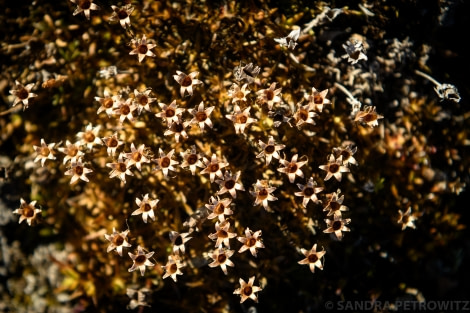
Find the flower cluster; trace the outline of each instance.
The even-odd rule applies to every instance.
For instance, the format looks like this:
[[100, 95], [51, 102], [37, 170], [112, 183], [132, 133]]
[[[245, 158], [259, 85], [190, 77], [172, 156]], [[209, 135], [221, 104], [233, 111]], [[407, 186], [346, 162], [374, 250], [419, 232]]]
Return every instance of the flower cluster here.
[[[285, 280], [279, 269], [288, 267], [291, 274], [323, 275], [338, 265], [327, 260], [353, 240], [358, 228], [356, 200], [370, 201], [382, 188], [391, 188], [387, 196], [402, 208], [393, 222], [403, 230], [416, 227], [421, 211], [415, 202], [434, 201], [442, 190], [461, 190], [459, 182], [446, 182], [446, 189], [437, 182], [440, 173], [431, 171], [429, 153], [437, 149], [426, 142], [426, 136], [413, 137], [419, 126], [416, 110], [424, 104], [411, 96], [383, 105], [382, 74], [390, 81], [398, 76], [387, 57], [407, 61], [414, 56], [395, 43], [383, 48], [391, 53], [380, 57], [373, 39], [354, 33], [346, 43], [322, 28], [344, 12], [350, 20], [358, 15], [371, 17], [372, 12], [361, 5], [361, 12], [343, 8], [315, 7], [316, 17], [309, 22], [307, 11], [287, 20], [274, 9], [247, 12], [243, 7], [229, 2], [213, 10], [207, 3], [188, 4], [146, 1], [108, 5], [82, 0], [71, 0], [69, 18], [78, 22], [63, 27], [66, 19], [40, 22], [41, 44], [49, 35], [57, 37], [44, 48], [48, 58], [29, 67], [28, 72], [9, 80], [11, 110], [23, 114], [2, 130], [2, 141], [18, 128], [28, 132], [19, 158], [27, 161], [21, 169], [31, 187], [31, 203], [18, 196], [20, 207], [13, 211], [22, 227], [45, 234], [74, 229], [64, 236], [75, 249], [67, 264], [60, 264], [66, 278], [58, 290], [74, 301], [92, 306], [109, 297], [129, 296], [129, 309], [148, 306], [177, 291], [180, 302], [175, 304], [187, 311], [194, 299], [207, 304], [207, 311], [226, 311], [233, 297], [237, 302], [269, 302], [262, 300]], [[368, 168], [378, 153], [395, 161], [395, 177], [404, 164], [411, 171], [408, 184], [432, 186], [434, 194], [415, 200], [409, 188], [400, 194], [397, 184], [384, 185], [385, 177]], [[438, 99], [459, 103], [460, 96], [455, 85], [439, 83], [421, 71], [412, 73], [433, 82]], [[33, 113], [51, 97], [51, 112], [59, 120], [38, 122]], [[395, 114], [404, 127], [395, 129], [382, 121], [398, 106], [404, 106], [409, 114]], [[463, 159], [451, 148], [444, 152], [455, 163]], [[55, 86], [51, 77], [66, 71], [68, 76]], [[432, 107], [429, 114], [444, 119], [447, 113]], [[29, 40], [24, 55], [36, 49], [34, 40]], [[80, 68], [79, 63], [90, 64], [90, 69]], [[34, 76], [46, 81], [42, 84], [33, 81]], [[305, 27], [291, 26], [299, 20]], [[458, 136], [465, 144], [465, 131]], [[55, 63], [65, 67], [51, 69]], [[19, 104], [29, 111], [20, 112]]]

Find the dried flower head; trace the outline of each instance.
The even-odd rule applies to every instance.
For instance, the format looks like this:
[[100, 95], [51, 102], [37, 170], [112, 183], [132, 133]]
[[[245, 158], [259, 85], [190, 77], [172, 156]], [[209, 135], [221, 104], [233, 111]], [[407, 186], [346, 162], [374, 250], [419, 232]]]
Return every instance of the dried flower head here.
[[142, 214], [142, 218], [145, 224], [146, 223], [149, 216], [154, 222], [155, 220], [155, 215], [154, 211], [156, 208], [159, 201], [159, 199], [151, 199], [149, 198], [149, 194], [145, 194], [142, 199], [136, 198], [135, 202], [137, 203], [138, 209], [134, 211], [133, 211], [131, 215], [137, 215]]
[[236, 190], [244, 191], [244, 188], [242, 184], [238, 182], [241, 172], [242, 171], [239, 171], [233, 175], [232, 175], [231, 171], [225, 171], [223, 179], [217, 180], [215, 181], [220, 185], [220, 189], [217, 193], [217, 195], [221, 195], [225, 193], [229, 192], [232, 197], [236, 199], [237, 193], [236, 195]]
[[342, 216], [342, 212], [350, 210], [346, 206], [342, 204], [344, 200], [344, 195], [340, 196], [341, 192], [340, 188], [337, 191], [327, 195], [328, 200], [323, 210], [324, 211], [328, 211], [327, 216], [331, 216], [332, 215], [340, 217]]
[[106, 111], [105, 112], [109, 117], [113, 115], [115, 107], [121, 102], [121, 95], [116, 95], [112, 96], [107, 89], [104, 92], [104, 97], [100, 97], [96, 96], [95, 101], [99, 102], [100, 106], [97, 111], [97, 114], [99, 114], [103, 111]]
[[280, 96], [282, 88], [280, 88], [276, 89], [276, 82], [273, 82], [270, 86], [270, 87], [266, 89], [262, 89], [257, 92], [258, 96], [258, 102], [262, 104], [267, 104], [269, 110], [273, 109], [274, 104], [280, 103], [282, 99], [281, 98]]
[[338, 215], [334, 215], [333, 220], [329, 219], [324, 219], [327, 224], [327, 229], [324, 230], [324, 233], [334, 233], [336, 236], [338, 240], [342, 240], [344, 231], [350, 231], [350, 230], [346, 225], [350, 223], [351, 219], [344, 219], [340, 216]]
[[276, 144], [276, 143], [272, 136], [269, 136], [268, 142], [266, 143], [260, 140], [258, 142], [259, 145], [262, 150], [256, 157], [256, 158], [260, 158], [264, 156], [266, 161], [266, 165], [269, 165], [273, 157], [280, 160], [280, 156], [278, 152], [279, 151], [285, 148], [285, 145], [281, 144]]
[[86, 182], [89, 182], [89, 180], [86, 176], [86, 175], [94, 171], [92, 169], [86, 168], [81, 159], [79, 158], [78, 160], [74, 161], [71, 162], [71, 166], [70, 167], [65, 173], [65, 175], [71, 175], [72, 177], [70, 183], [71, 184], [72, 184], [79, 180], [79, 179]]
[[316, 181], [314, 181], [313, 177], [310, 177], [306, 185], [298, 184], [297, 185], [298, 187], [301, 191], [295, 193], [296, 196], [304, 197], [303, 198], [302, 204], [304, 208], [306, 208], [308, 203], [310, 200], [315, 203], [321, 203], [321, 201], [317, 198], [317, 194], [322, 191], [323, 191], [324, 187], [316, 187], [317, 185]]
[[46, 144], [46, 143], [42, 137], [41, 140], [41, 146], [39, 146], [33, 145], [33, 148], [37, 154], [36, 159], [35, 157], [34, 162], [38, 162], [39, 161], [41, 162], [41, 166], [44, 166], [46, 160], [54, 160], [57, 158], [54, 156], [54, 152], [53, 149], [55, 145], [55, 143]]
[[340, 156], [342, 157], [343, 165], [347, 166], [350, 164], [358, 165], [356, 160], [353, 156], [357, 151], [357, 147], [352, 147], [352, 145], [348, 145], [346, 144], [339, 147], [334, 147], [333, 149], [333, 153], [337, 158]]
[[416, 227], [414, 223], [416, 219], [416, 218], [412, 213], [411, 207], [409, 207], [406, 212], [404, 212], [401, 210], [398, 211], [399, 215], [399, 218], [397, 222], [399, 224], [401, 224], [403, 230], [408, 227], [411, 228], [415, 229], [415, 227]]
[[320, 92], [312, 86], [312, 93], [306, 97], [306, 99], [310, 108], [319, 112], [322, 112], [323, 106], [330, 103], [330, 100], [325, 98], [328, 92], [328, 88]]
[[74, 16], [82, 12], [83, 12], [87, 19], [89, 20], [90, 18], [90, 14], [91, 10], [97, 10], [101, 9], [97, 5], [93, 3], [93, 0], [70, 0], [72, 3], [77, 4], [77, 7], [73, 13]]
[[352, 42], [348, 40], [343, 46], [346, 52], [347, 53], [341, 57], [349, 59], [348, 60], [351, 64], [355, 64], [361, 60], [363, 60], [367, 61], [368, 59], [365, 53], [364, 52], [364, 47], [362, 42], [357, 40], [353, 40]]
[[244, 65], [241, 61], [240, 64], [234, 68], [233, 73], [236, 80], [239, 81], [246, 80], [248, 84], [252, 83], [260, 72], [261, 68], [258, 66], [253, 65], [253, 63], [251, 63]]
[[252, 285], [254, 284], [255, 276], [252, 276], [247, 283], [241, 278], [239, 279], [240, 287], [234, 291], [234, 294], [237, 294], [241, 296], [240, 304], [241, 303], [248, 299], [252, 299], [253, 301], [258, 302], [258, 298], [256, 294], [257, 292], [262, 291], [262, 288]]
[[310, 269], [313, 274], [315, 270], [315, 267], [320, 268], [318, 269], [323, 270], [323, 266], [321, 260], [324, 256], [326, 253], [326, 251], [317, 251], [317, 244], [314, 244], [312, 248], [308, 250], [302, 248], [301, 251], [303, 255], [304, 253], [305, 259], [302, 260], [297, 263], [300, 264], [308, 264]]
[[134, 98], [133, 103], [137, 108], [138, 114], [140, 115], [143, 109], [151, 113], [150, 104], [156, 100], [156, 98], [154, 98], [150, 97], [151, 89], [149, 88], [141, 92], [136, 89], [134, 89]]
[[246, 107], [242, 112], [238, 105], [234, 105], [234, 112], [231, 114], [227, 114], [226, 117], [234, 123], [236, 133], [239, 134], [243, 134], [246, 126], [255, 122], [257, 122], [257, 119], [251, 118], [250, 115], [250, 111], [251, 107]]
[[161, 107], [162, 111], [154, 115], [159, 118], [165, 119], [165, 120], [169, 126], [170, 125], [175, 122], [178, 122], [181, 115], [185, 110], [184, 108], [179, 108], [176, 103], [176, 100], [173, 100], [170, 105], [166, 105], [165, 103], [159, 103], [160, 108]]
[[199, 72], [196, 71], [192, 72], [188, 75], [180, 71], [176, 71], [176, 75], [172, 75], [178, 84], [180, 84], [180, 91], [181, 97], [184, 97], [185, 93], [187, 92], [189, 96], [193, 96], [193, 86], [200, 84], [203, 82], [195, 78], [198, 76]]
[[246, 102], [247, 100], [246, 96], [250, 93], [250, 90], [247, 90], [248, 84], [244, 84], [240, 89], [239, 84], [233, 83], [228, 92], [228, 96], [232, 99], [232, 103], [237, 102]]
[[303, 177], [305, 176], [300, 168], [306, 164], [308, 160], [306, 156], [300, 157], [304, 159], [304, 161], [298, 161], [298, 154], [295, 154], [289, 162], [286, 158], [280, 159], [281, 166], [284, 166], [279, 168], [278, 167], [278, 171], [287, 175], [291, 183], [294, 183], [296, 176]]
[[181, 168], [185, 168], [189, 167], [190, 171], [191, 171], [192, 175], [195, 175], [196, 169], [198, 167], [202, 168], [205, 166], [204, 165], [201, 160], [202, 158], [200, 154], [196, 152], [196, 147], [197, 146], [193, 145], [190, 147], [192, 148], [180, 153], [184, 161], [180, 164]]
[[111, 5], [113, 12], [109, 20], [112, 22], [116, 22], [119, 21], [120, 25], [125, 29], [131, 26], [130, 16], [135, 8], [130, 4], [126, 4], [126, 5], [120, 7], [114, 6], [116, 5]]
[[188, 138], [188, 135], [186, 131], [186, 127], [187, 129], [191, 121], [183, 121], [181, 117], [179, 116], [178, 115], [177, 121], [172, 123], [173, 124], [168, 125], [168, 129], [164, 132], [164, 136], [169, 136], [173, 135], [175, 137], [175, 141], [179, 143], [182, 138], [184, 140]]
[[210, 116], [215, 107], [213, 106], [205, 108], [204, 109], [204, 104], [202, 100], [199, 105], [194, 109], [188, 109], [188, 112], [194, 116], [190, 122], [192, 124], [198, 124], [201, 130], [204, 131], [204, 129], [205, 125], [206, 125], [211, 128], [213, 127], [212, 122], [210, 119]]
[[245, 236], [240, 236], [236, 238], [244, 245], [239, 249], [238, 253], [242, 253], [247, 250], [250, 250], [251, 254], [255, 257], [257, 257], [257, 249], [264, 248], [266, 248], [265, 247], [261, 239], [262, 231], [260, 230], [254, 232], [247, 227], [245, 231]]
[[205, 167], [201, 172], [201, 174], [209, 174], [211, 183], [212, 182], [214, 182], [216, 176], [222, 178], [223, 178], [222, 169], [223, 168], [229, 165], [228, 164], [227, 162], [219, 161], [219, 160], [215, 153], [213, 153], [211, 159], [212, 160], [208, 160], [205, 156], [203, 159], [203, 162]]
[[131, 247], [131, 245], [127, 240], [127, 236], [130, 230], [126, 230], [122, 232], [117, 232], [113, 226], [113, 231], [111, 235], [106, 234], [104, 235], [106, 240], [110, 242], [109, 246], [107, 248], [107, 253], [108, 253], [113, 250], [116, 250], [120, 256], [122, 256], [123, 248], [126, 247]]
[[342, 173], [346, 172], [350, 172], [349, 168], [343, 165], [343, 162], [341, 154], [337, 159], [333, 154], [330, 154], [328, 158], [328, 163], [324, 165], [320, 165], [319, 168], [327, 172], [327, 176], [323, 179], [326, 181], [330, 179], [330, 178], [334, 176], [339, 183], [342, 179]]
[[34, 86], [36, 84], [32, 83], [28, 84], [25, 86], [20, 83], [21, 82], [15, 81], [15, 89], [10, 90], [9, 93], [15, 96], [12, 107], [16, 106], [19, 102], [23, 102], [23, 110], [25, 110], [29, 105], [29, 99], [34, 98], [32, 97], [37, 97], [37, 94], [31, 92], [31, 90]]
[[232, 201], [230, 198], [219, 199], [219, 197], [211, 197], [209, 200], [209, 204], [205, 205], [210, 212], [211, 212], [207, 217], [207, 219], [211, 219], [218, 218], [220, 222], [224, 222], [225, 220], [225, 215], [232, 215], [233, 213], [234, 212], [230, 209], [230, 205]]
[[42, 211], [41, 209], [35, 207], [37, 201], [33, 201], [28, 204], [22, 197], [20, 200], [20, 208], [17, 209], [12, 212], [21, 216], [19, 218], [19, 223], [20, 223], [25, 220], [29, 226], [31, 226], [33, 221], [35, 221], [37, 217]]
[[274, 201], [278, 200], [278, 198], [273, 196], [271, 193], [275, 191], [277, 187], [270, 187], [268, 181], [266, 180], [257, 180], [257, 181], [254, 187], [254, 191], [251, 191], [251, 193], [255, 198], [254, 206], [261, 204], [262, 204], [265, 209], [265, 210], [269, 210], [268, 203], [268, 201]]
[[104, 144], [107, 148], [107, 152], [108, 156], [113, 157], [116, 153], [117, 148], [125, 143], [119, 139], [117, 134], [116, 132], [111, 135], [107, 137], [102, 138], [103, 145]]
[[95, 145], [99, 145], [103, 144], [99, 136], [99, 132], [101, 128], [101, 125], [97, 125], [95, 128], [90, 122], [86, 127], [84, 131], [81, 131], [77, 133], [77, 137], [79, 141], [80, 145], [85, 145], [90, 151], [94, 146]]
[[160, 148], [159, 149], [159, 158], [151, 160], [156, 164], [156, 166], [155, 170], [162, 170], [163, 173], [165, 177], [167, 177], [170, 170], [172, 171], [176, 171], [175, 167], [172, 165], [176, 165], [180, 163], [179, 162], [175, 160], [172, 159], [173, 153], [174, 155], [175, 150], [173, 149], [165, 155], [164, 151]]
[[379, 114], [377, 114], [375, 106], [364, 106], [364, 110], [360, 110], [356, 115], [355, 117], [355, 121], [358, 122], [364, 123], [371, 127], [378, 126], [378, 120], [383, 118], [383, 116]]
[[234, 233], [229, 231], [230, 223], [227, 221], [224, 221], [220, 222], [216, 222], [215, 227], [216, 232], [209, 235], [208, 236], [211, 240], [216, 241], [215, 246], [216, 248], [220, 248], [224, 246], [230, 249], [230, 242], [229, 244], [230, 239], [236, 237], [236, 233]]
[[133, 272], [137, 269], [139, 269], [141, 273], [141, 276], [144, 276], [146, 268], [146, 266], [152, 267], [156, 264], [152, 263], [149, 259], [154, 255], [154, 252], [145, 253], [142, 247], [139, 245], [137, 248], [137, 254], [133, 254], [129, 252], [128, 253], [128, 254], [133, 261], [133, 265], [128, 270], [129, 272]]
[[139, 171], [141, 171], [142, 162], [143, 163], [150, 163], [149, 155], [151, 154], [150, 150], [149, 149], [145, 147], [145, 144], [141, 144], [137, 149], [134, 144], [135, 143], [131, 143], [131, 152], [127, 153], [126, 152], [124, 156], [128, 159], [128, 166], [130, 167], [134, 165], [136, 166]]
[[116, 162], [108, 163], [106, 163], [106, 166], [112, 169], [109, 176], [110, 178], [117, 177], [124, 183], [126, 183], [126, 175], [133, 176], [135, 175], [130, 171], [130, 167], [128, 165], [129, 160], [124, 160], [124, 154], [120, 153]]
[[131, 122], [135, 119], [134, 115], [134, 111], [137, 110], [137, 106], [132, 102], [134, 101], [130, 98], [125, 101], [119, 101], [116, 105], [113, 111], [114, 114], [118, 116], [121, 124], [127, 119]]
[[294, 125], [300, 129], [302, 125], [307, 124], [315, 125], [315, 121], [312, 119], [318, 115], [313, 111], [312, 110], [310, 105], [309, 104], [303, 105], [300, 104], [302, 103], [297, 103], [297, 109], [295, 113], [294, 114], [293, 119]]
[[181, 275], [183, 274], [180, 269], [186, 266], [184, 264], [178, 255], [170, 255], [169, 254], [167, 263], [163, 266], [162, 267], [165, 271], [165, 273], [162, 278], [164, 279], [168, 277], [170, 277], [175, 281], [173, 282], [177, 282], [177, 275]]
[[221, 247], [213, 251], [210, 256], [213, 260], [213, 262], [209, 263], [209, 267], [215, 267], [220, 266], [225, 275], [229, 274], [228, 273], [227, 270], [227, 266], [234, 267], [234, 263], [229, 259], [234, 253], [234, 250], [229, 250]]
[[150, 43], [147, 42], [147, 40], [146, 35], [144, 34], [141, 39], [132, 39], [131, 43], [136, 47], [128, 54], [133, 55], [137, 54], [139, 62], [142, 62], [146, 56], [151, 57], [155, 57], [155, 54], [150, 50], [152, 49], [157, 45]]
[[173, 245], [173, 249], [172, 250], [174, 254], [180, 254], [178, 253], [184, 254], [185, 252], [185, 243], [189, 241], [192, 237], [189, 237], [190, 233], [188, 232], [184, 233], [180, 233], [175, 231], [170, 231], [169, 236], [171, 241]]
[[64, 147], [59, 147], [58, 149], [60, 152], [65, 154], [65, 156], [63, 159], [63, 164], [66, 164], [68, 161], [75, 162], [79, 159], [78, 158], [82, 157], [84, 154], [81, 150], [80, 152], [80, 147], [79, 142], [73, 143], [72, 143], [68, 140], [66, 140], [66, 146]]

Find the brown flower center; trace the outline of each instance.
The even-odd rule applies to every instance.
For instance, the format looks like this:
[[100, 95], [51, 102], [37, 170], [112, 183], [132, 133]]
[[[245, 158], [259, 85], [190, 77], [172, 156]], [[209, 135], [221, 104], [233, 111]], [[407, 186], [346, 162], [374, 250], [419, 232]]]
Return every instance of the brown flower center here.
[[92, 131], [87, 131], [84, 135], [84, 137], [85, 141], [90, 143], [94, 141], [96, 137]]
[[122, 20], [127, 18], [128, 16], [128, 14], [126, 10], [124, 9], [122, 9], [117, 12], [117, 16]]
[[315, 104], [319, 104], [318, 105], [323, 103], [323, 97], [318, 93], [316, 93], [313, 98], [313, 101]]
[[183, 87], [187, 87], [191, 85], [192, 83], [192, 78], [189, 76], [187, 75], [182, 79], [181, 84]]
[[103, 100], [102, 105], [106, 108], [110, 108], [112, 107], [114, 103], [112, 99], [111, 98], [107, 98]]
[[138, 151], [136, 151], [132, 153], [132, 158], [134, 161], [139, 162], [142, 158], [142, 154]]
[[332, 223], [332, 227], [334, 231], [337, 231], [341, 229], [342, 227], [342, 222], [340, 221], [335, 221]]
[[337, 163], [332, 163], [334, 164], [330, 164], [329, 167], [329, 172], [334, 173], [338, 172], [340, 167]]
[[108, 138], [107, 143], [106, 141], [107, 146], [112, 148], [117, 147], [118, 143], [119, 142], [115, 139], [117, 138], [112, 137], [110, 138]]
[[80, 0], [79, 6], [81, 9], [86, 10], [90, 9], [91, 5], [91, 1], [86, 0], [82, 0], [81, 2]]
[[269, 145], [265, 147], [264, 151], [268, 154], [272, 154], [275, 150], [275, 146], [273, 145]]
[[127, 168], [127, 165], [125, 163], [121, 162], [117, 164], [119, 165], [117, 166], [120, 172], [126, 172]]
[[309, 197], [313, 195], [314, 193], [314, 189], [311, 187], [306, 187], [303, 192], [305, 196]]
[[78, 152], [78, 148], [74, 145], [73, 145], [69, 147], [68, 146], [67, 154], [72, 157], [76, 156]]
[[149, 203], [145, 203], [143, 206], [143, 211], [148, 212], [152, 210], [152, 208], [150, 204]]
[[146, 54], [148, 51], [147, 45], [142, 44], [140, 45], [139, 45], [137, 49], [139, 54]]
[[174, 243], [177, 247], [178, 246], [183, 244], [183, 240], [181, 236], [180, 235], [176, 237]]
[[128, 115], [131, 111], [129, 105], [125, 104], [121, 106], [120, 110], [120, 114], [123, 115]]
[[161, 167], [166, 168], [170, 166], [171, 162], [171, 160], [167, 157], [163, 157], [165, 158], [162, 158], [161, 162], [160, 160]]
[[298, 114], [299, 118], [300, 119], [304, 121], [308, 120], [309, 116], [308, 117], [308, 113], [305, 109], [301, 109]]
[[269, 89], [265, 91], [265, 95], [267, 100], [269, 101], [273, 100], [274, 96], [274, 92], [271, 90]]
[[332, 211], [337, 211], [339, 210], [341, 206], [338, 202], [334, 201], [331, 201], [329, 205]]
[[115, 236], [113, 241], [114, 245], [119, 246], [121, 246], [124, 242], [124, 238], [122, 236], [118, 235], [116, 236]]
[[197, 112], [195, 116], [197, 121], [200, 122], [204, 122], [207, 118], [207, 114], [204, 112]]
[[45, 157], [47, 157], [49, 155], [50, 151], [48, 147], [46, 146], [42, 146], [44, 147], [41, 147], [39, 152], [40, 154], [41, 155]]
[[219, 215], [224, 213], [225, 207], [223, 204], [224, 203], [219, 202], [218, 204], [217, 202], [217, 206], [216, 204], [213, 210], [215, 211], [213, 212]]
[[175, 116], [175, 110], [171, 108], [167, 108], [165, 111], [165, 116], [167, 117], [171, 117]]
[[258, 194], [258, 198], [263, 199], [265, 199], [268, 195], [268, 191], [265, 189], [263, 189], [259, 191]]
[[75, 168], [75, 173], [80, 176], [83, 174], [84, 170], [82, 166], [77, 165]]
[[289, 173], [294, 173], [296, 172], [298, 168], [297, 164], [292, 162], [293, 163], [290, 163], [287, 167], [287, 169]]
[[245, 286], [243, 289], [243, 294], [247, 296], [250, 296], [251, 295], [253, 290], [251, 286]]
[[29, 94], [28, 90], [25, 88], [23, 88], [19, 90], [16, 93], [17, 97], [22, 100], [24, 100], [28, 98]]
[[219, 169], [219, 165], [217, 163], [213, 163], [209, 165], [209, 171], [212, 172], [217, 172]]
[[172, 274], [177, 272], [178, 268], [176, 264], [174, 263], [173, 263], [169, 266], [168, 271], [171, 275]]
[[135, 259], [135, 263], [138, 264], [144, 264], [147, 259], [148, 258], [144, 255], [138, 255]]
[[227, 181], [226, 181], [224, 185], [226, 188], [230, 190], [230, 189], [234, 188], [235, 184], [236, 184], [234, 180], [232, 179]]
[[250, 247], [255, 246], [257, 241], [254, 237], [249, 238], [246, 242], [246, 245]]
[[139, 103], [144, 106], [147, 104], [148, 104], [148, 97], [144, 95], [141, 95], [139, 99]]
[[226, 260], [227, 258], [225, 254], [219, 254], [217, 257], [217, 261], [221, 264], [223, 264]]
[[35, 215], [35, 211], [34, 208], [31, 207], [31, 205], [26, 205], [28, 206], [24, 207], [22, 212], [23, 216], [28, 217], [26, 218], [30, 218], [34, 216]]
[[219, 230], [217, 234], [219, 236], [217, 237], [226, 238], [228, 237], [228, 234], [225, 230], [221, 229], [222, 230]]
[[316, 254], [309, 254], [307, 258], [308, 258], [309, 263], [314, 263], [318, 261], [318, 258]]
[[192, 165], [197, 163], [198, 158], [196, 154], [192, 154], [188, 156], [187, 159], [188, 164]]
[[369, 113], [363, 116], [363, 120], [367, 123], [369, 123], [375, 121], [377, 119], [377, 115], [373, 113]]
[[236, 115], [236, 123], [241, 124], [245, 124], [247, 122], [248, 118], [245, 114], [241, 113]]

